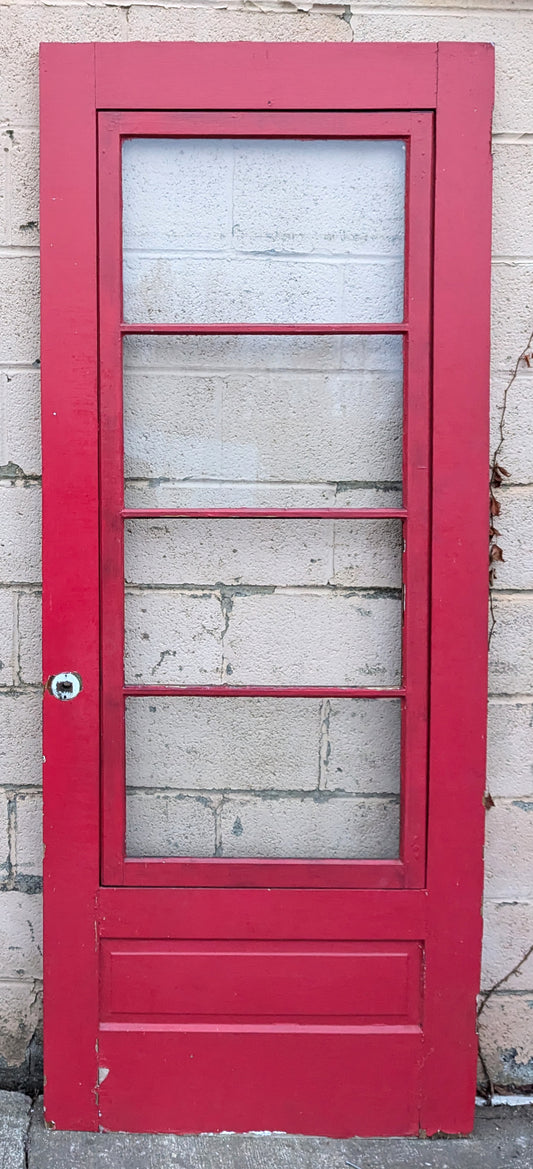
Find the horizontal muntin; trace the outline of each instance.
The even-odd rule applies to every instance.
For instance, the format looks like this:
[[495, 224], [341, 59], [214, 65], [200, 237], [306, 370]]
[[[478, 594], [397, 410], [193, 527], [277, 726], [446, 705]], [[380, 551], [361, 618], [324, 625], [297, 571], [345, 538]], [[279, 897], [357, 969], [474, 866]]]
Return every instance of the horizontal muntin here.
[[135, 323], [121, 322], [120, 329], [122, 335], [188, 335], [232, 335], [236, 334], [259, 335], [365, 335], [369, 334], [390, 335], [406, 334], [410, 331], [408, 321], [403, 322], [359, 323], [294, 324], [274, 323], [160, 323], [139, 322]]
[[264, 518], [277, 519], [354, 519], [368, 520], [407, 519], [407, 510], [403, 508], [281, 508], [212, 508], [147, 508], [143, 509], [123, 508], [120, 514], [125, 519], [190, 518], [229, 519]]
[[223, 685], [185, 686], [140, 684], [142, 685], [125, 685], [122, 690], [125, 697], [177, 696], [190, 697], [196, 696], [231, 697], [311, 697], [322, 698], [328, 697], [351, 698], [401, 698], [406, 696], [406, 687], [373, 688], [322, 686], [269, 686], [251, 685], [235, 686]]

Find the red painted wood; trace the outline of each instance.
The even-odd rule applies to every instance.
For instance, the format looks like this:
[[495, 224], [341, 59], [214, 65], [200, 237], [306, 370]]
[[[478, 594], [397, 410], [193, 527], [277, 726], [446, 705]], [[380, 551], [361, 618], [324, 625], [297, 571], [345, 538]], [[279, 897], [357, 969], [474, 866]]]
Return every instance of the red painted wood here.
[[[102, 1127], [141, 1131], [169, 1131], [169, 1116], [174, 1117], [174, 1132], [247, 1131], [253, 1116], [257, 1131], [295, 1132], [340, 1137], [375, 1135], [378, 1110], [381, 1135], [418, 1134], [417, 1082], [421, 1056], [421, 1035], [417, 1027], [317, 1027], [292, 1024], [258, 1027], [221, 1026], [218, 1033], [207, 1027], [134, 1024], [102, 1025], [99, 1040], [102, 1060], [109, 1072], [99, 1092]], [[161, 1068], [158, 1077], [146, 1073], [148, 1068]]]
[[179, 686], [151, 685], [123, 686], [123, 694], [130, 697], [151, 696], [201, 696], [240, 697], [244, 696], [279, 697], [310, 697], [371, 698], [397, 698], [405, 695], [405, 688], [375, 689], [340, 687], [287, 687], [265, 686], [234, 686], [223, 684], [204, 686]]
[[[468, 1130], [472, 1122], [475, 1062], [475, 999], [479, 977], [486, 653], [486, 469], [492, 51], [488, 46], [442, 45], [414, 45], [162, 45], [44, 46], [42, 51], [43, 365], [45, 673], [79, 669], [85, 689], [72, 704], [45, 697], [45, 1026], [48, 1117], [60, 1127], [176, 1131], [276, 1129], [342, 1136]], [[405, 377], [404, 508], [406, 602], [402, 686], [393, 691], [354, 691], [358, 697], [402, 696], [402, 857], [395, 861], [287, 861], [124, 858], [124, 700], [133, 694], [307, 694], [307, 688], [123, 687], [123, 529], [121, 337], [133, 333], [395, 333], [404, 335]], [[121, 305], [120, 134], [401, 136], [409, 143], [405, 321], [398, 325], [124, 325]], [[97, 478], [96, 323], [96, 121], [99, 115], [100, 482]], [[408, 954], [408, 1016], [365, 1015], [370, 1002], [398, 1006], [402, 993], [385, 962]], [[101, 609], [103, 877], [99, 877], [99, 742], [98, 603]], [[203, 1010], [213, 964], [219, 970], [217, 1015], [181, 1021], [180, 1008]], [[103, 1023], [109, 1000], [110, 961], [119, 1010], [130, 1012]], [[233, 991], [254, 1015], [226, 1014]], [[430, 487], [433, 531], [431, 597], [428, 586]], [[370, 978], [361, 954], [382, 964]], [[301, 991], [300, 1016], [292, 1015], [297, 980]], [[344, 981], [344, 961], [363, 973]], [[100, 1011], [97, 1000], [99, 962], [104, 970]], [[330, 1013], [325, 1016], [326, 986], [334, 984]], [[108, 1073], [97, 1089], [97, 1061]], [[99, 594], [98, 489], [101, 501]], [[429, 746], [429, 815], [425, 804]]]
[[[333, 112], [311, 107], [313, 111], [311, 138], [329, 137], [352, 138], [356, 132], [358, 138], [406, 137], [411, 131], [411, 112], [386, 111], [372, 112], [359, 110], [355, 113], [338, 108]], [[140, 133], [153, 137], [177, 136], [182, 137], [204, 136], [207, 105], [203, 105], [201, 109], [194, 112], [186, 108], [170, 110], [128, 110], [108, 112], [101, 115], [102, 122], [109, 128], [113, 128], [126, 138], [137, 137]], [[296, 112], [275, 110], [275, 122], [272, 116], [273, 110], [249, 110], [244, 103], [230, 112], [220, 109], [209, 109], [209, 134], [218, 137], [299, 137], [302, 132], [302, 114], [307, 108], [303, 102]], [[346, 325], [351, 330], [358, 330], [364, 327], [359, 321]], [[301, 327], [290, 322], [285, 326], [292, 331]], [[323, 329], [330, 327], [324, 323], [318, 323], [316, 328]], [[318, 53], [322, 63], [324, 45]], [[353, 71], [353, 51], [350, 51], [351, 67]], [[206, 327], [226, 328], [217, 324]], [[254, 329], [266, 326], [256, 325]], [[390, 328], [382, 324], [380, 328]]]
[[484, 812], [482, 802], [485, 781], [487, 665], [487, 468], [489, 401], [489, 334], [491, 210], [491, 118], [493, 99], [494, 53], [492, 45], [439, 45], [439, 83], [436, 129], [434, 348], [434, 524], [432, 586], [430, 773], [428, 879], [432, 908], [426, 959], [426, 1073], [420, 1123], [426, 1131], [464, 1132], [472, 1128], [477, 1055], [475, 1008], [480, 976]]
[[121, 331], [122, 335], [232, 335], [236, 333], [255, 335], [271, 334], [276, 335], [328, 335], [332, 334], [365, 335], [369, 334], [394, 335], [409, 333], [409, 325], [406, 320], [400, 323], [346, 324], [255, 324], [251, 323], [205, 324], [192, 323], [182, 324], [173, 324], [121, 323]]
[[409, 883], [422, 884], [424, 879], [427, 806], [427, 763], [429, 580], [427, 562], [430, 532], [430, 474], [431, 470], [430, 409], [431, 263], [432, 243], [433, 123], [429, 114], [413, 115], [412, 132], [407, 154], [406, 257], [404, 276], [404, 310], [410, 321], [410, 333], [404, 340], [404, 385], [403, 500], [408, 517], [404, 527], [403, 583], [405, 604], [402, 652], [402, 680], [406, 690], [406, 700], [402, 708], [401, 810], [401, 854], [406, 867], [406, 878]]
[[193, 886], [239, 888], [325, 888], [402, 889], [406, 883], [405, 866], [401, 860], [312, 860], [245, 858], [218, 858], [213, 859], [177, 857], [161, 858], [149, 857], [140, 859], [127, 858], [124, 862], [124, 882], [133, 885], [180, 887]]
[[100, 359], [99, 409], [100, 423], [100, 531], [102, 574], [101, 617], [102, 634], [101, 663], [102, 742], [101, 775], [102, 882], [123, 883], [126, 821], [125, 796], [125, 743], [123, 685], [124, 673], [124, 528], [121, 514], [124, 506], [124, 460], [122, 384], [122, 342], [120, 332], [122, 312], [122, 239], [121, 142], [113, 128], [113, 118], [99, 116], [99, 269]]
[[412, 943], [320, 942], [262, 942], [114, 941], [102, 944], [102, 1021], [127, 1021], [134, 1016], [150, 1016], [150, 1021], [210, 1023], [215, 1015], [219, 1023], [287, 1020], [331, 1024], [332, 1019], [349, 1023], [420, 1023], [420, 947]]
[[84, 689], [74, 702], [60, 702], [44, 691], [44, 991], [45, 1103], [47, 1121], [60, 1128], [97, 1129], [98, 1119], [94, 1090], [97, 1078], [98, 956], [95, 944], [94, 906], [98, 886], [99, 822], [99, 595], [97, 441], [96, 156], [96, 120], [94, 106], [94, 51], [92, 45], [72, 45], [66, 54], [61, 46], [41, 46], [41, 212], [43, 523], [43, 677], [69, 669], [81, 674]]
[[247, 508], [173, 509], [158, 508], [138, 509], [124, 508], [121, 512], [122, 517], [130, 519], [167, 518], [286, 518], [294, 519], [305, 518], [334, 519], [363, 519], [407, 518], [406, 509], [384, 509], [327, 508], [323, 509], [297, 508], [280, 509], [266, 508]]
[[[101, 430], [102, 551], [104, 582], [102, 615], [103, 745], [103, 881], [113, 884], [136, 881], [188, 883], [200, 879], [197, 862], [127, 861], [124, 869], [124, 843], [125, 839], [123, 693], [118, 670], [124, 642], [122, 578], [123, 568], [123, 534], [117, 529], [117, 513], [130, 511], [122, 507], [123, 483], [121, 364], [118, 336], [121, 314], [120, 135], [143, 134], [187, 133], [278, 136], [290, 133], [311, 138], [319, 134], [366, 136], [401, 135], [408, 144], [405, 310], [414, 314], [414, 331], [405, 342], [405, 380], [404, 469], [405, 491], [414, 498], [413, 509], [391, 509], [403, 519], [406, 538], [405, 573], [409, 581], [410, 602], [404, 618], [403, 647], [404, 672], [409, 659], [408, 683], [411, 699], [403, 708], [401, 860], [406, 872], [399, 873], [397, 865], [360, 866], [363, 881], [394, 886], [420, 882], [423, 878], [426, 810], [426, 780], [427, 644], [419, 635], [421, 626], [426, 631], [428, 602], [429, 378], [428, 338], [429, 315], [432, 114], [369, 115], [279, 114], [196, 114], [192, 126], [189, 114], [153, 113], [100, 114], [100, 201], [101, 247], [105, 251], [100, 270], [101, 290], [102, 375]], [[224, 879], [242, 884], [243, 876], [217, 858], [202, 864], [201, 873], [205, 883], [218, 885]], [[384, 509], [362, 509], [361, 518], [384, 517]], [[357, 880], [353, 866], [346, 878], [350, 885]], [[259, 877], [250, 865], [250, 880], [257, 885]], [[299, 509], [277, 509], [284, 518]], [[271, 880], [287, 879], [273, 868]], [[162, 515], [161, 509], [149, 509], [149, 514]], [[210, 688], [209, 694], [222, 693], [222, 689]], [[261, 687], [247, 691], [261, 693]]]
[[366, 940], [420, 940], [428, 934], [428, 896], [425, 890], [270, 889], [138, 888], [105, 888], [99, 890], [97, 916], [99, 933], [102, 938], [173, 939], [231, 939], [353, 940], [355, 933]]
[[98, 108], [109, 110], [292, 110], [381, 110], [430, 109], [435, 107], [437, 44], [271, 44], [251, 43], [201, 44], [183, 42], [155, 44], [96, 44], [96, 101]]

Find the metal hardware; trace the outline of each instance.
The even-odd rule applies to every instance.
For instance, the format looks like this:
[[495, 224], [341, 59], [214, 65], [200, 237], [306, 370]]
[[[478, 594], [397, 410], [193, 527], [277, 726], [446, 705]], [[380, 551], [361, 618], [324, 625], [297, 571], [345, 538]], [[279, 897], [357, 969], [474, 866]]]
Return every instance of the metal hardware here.
[[76, 698], [79, 694], [82, 688], [82, 681], [80, 675], [76, 673], [67, 671], [54, 675], [48, 680], [47, 687], [52, 695], [60, 701], [67, 701]]

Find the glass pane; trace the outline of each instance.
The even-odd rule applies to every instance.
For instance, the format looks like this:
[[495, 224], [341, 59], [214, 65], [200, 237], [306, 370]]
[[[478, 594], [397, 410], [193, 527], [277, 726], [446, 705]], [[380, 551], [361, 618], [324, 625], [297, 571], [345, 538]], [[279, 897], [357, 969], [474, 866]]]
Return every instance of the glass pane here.
[[397, 858], [399, 844], [400, 700], [152, 697], [126, 700], [127, 793], [127, 856], [163, 856]]
[[156, 520], [129, 520], [125, 532], [126, 624], [125, 671], [127, 683], [269, 685], [323, 685], [385, 687], [399, 685], [401, 673], [401, 522], [397, 520]]
[[125, 320], [141, 322], [381, 322], [402, 320], [405, 180], [405, 146], [401, 140], [345, 140], [161, 139], [135, 138], [123, 143], [123, 275]]
[[132, 507], [203, 507], [216, 506], [333, 507], [398, 506], [401, 502], [402, 448], [402, 338], [397, 336], [242, 336], [126, 337], [124, 341], [124, 422], [126, 505]]

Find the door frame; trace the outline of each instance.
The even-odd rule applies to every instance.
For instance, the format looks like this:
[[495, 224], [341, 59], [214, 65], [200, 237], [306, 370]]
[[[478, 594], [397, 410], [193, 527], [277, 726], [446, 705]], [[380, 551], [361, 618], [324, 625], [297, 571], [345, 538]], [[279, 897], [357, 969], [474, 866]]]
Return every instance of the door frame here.
[[[295, 887], [386, 888], [420, 887], [424, 883], [426, 858], [428, 689], [430, 429], [430, 357], [427, 341], [431, 325], [433, 115], [429, 113], [249, 112], [105, 112], [98, 116], [99, 173], [100, 515], [101, 579], [102, 885]], [[124, 507], [122, 364], [122, 338], [129, 336], [183, 335], [300, 335], [397, 336], [403, 343], [403, 503], [395, 508], [277, 509], [274, 517], [353, 518], [396, 518], [402, 522], [405, 545], [403, 556], [402, 684], [384, 689], [314, 686], [200, 686], [124, 685], [124, 519], [191, 515], [191, 509], [130, 509]], [[338, 324], [194, 324], [164, 325], [124, 323], [122, 309], [121, 151], [124, 138], [168, 136], [201, 138], [248, 137], [265, 140], [289, 138], [403, 139], [406, 149], [406, 232], [403, 321], [396, 323]], [[177, 694], [213, 696], [225, 698], [272, 696], [398, 699], [402, 707], [400, 810], [401, 840], [397, 860], [288, 860], [125, 857], [125, 759], [124, 696], [163, 696]], [[193, 509], [194, 516], [267, 516], [270, 509]]]
[[[491, 188], [490, 130], [493, 95], [493, 51], [490, 45], [453, 44], [238, 44], [48, 44], [41, 47], [41, 148], [43, 475], [43, 621], [45, 856], [45, 1039], [47, 1120], [60, 1128], [98, 1129], [99, 937], [131, 937], [133, 921], [138, 938], [153, 936], [153, 903], [149, 889], [100, 886], [100, 669], [100, 560], [97, 386], [99, 357], [97, 143], [100, 110], [415, 111], [435, 114], [432, 378], [432, 503], [429, 766], [426, 881], [411, 889], [304, 890], [318, 936], [343, 938], [355, 909], [368, 937], [425, 941], [424, 1089], [417, 1112], [421, 1131], [468, 1132], [472, 1122], [476, 1059], [475, 998], [479, 986], [487, 669], [487, 489]], [[234, 889], [229, 910], [234, 938], [243, 936], [251, 912], [261, 918], [261, 937], [276, 937], [280, 912], [298, 938], [302, 901], [292, 914], [286, 890]], [[159, 889], [157, 913], [206, 937], [224, 900], [224, 889]], [[74, 702], [57, 702], [45, 686], [49, 677], [68, 669], [81, 674], [83, 690]]]

